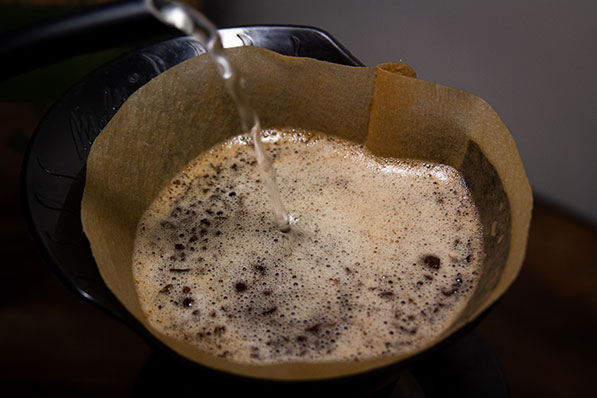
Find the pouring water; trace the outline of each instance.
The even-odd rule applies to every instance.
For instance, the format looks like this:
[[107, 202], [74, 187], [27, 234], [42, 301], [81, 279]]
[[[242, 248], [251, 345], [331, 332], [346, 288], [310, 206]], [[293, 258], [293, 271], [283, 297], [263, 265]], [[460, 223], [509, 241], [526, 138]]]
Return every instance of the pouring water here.
[[262, 134], [258, 116], [255, 111], [250, 105], [241, 87], [242, 78], [230, 62], [225, 53], [219, 33], [211, 21], [198, 11], [189, 5], [175, 1], [167, 0], [145, 0], [149, 10], [157, 19], [166, 24], [174, 27], [186, 34], [191, 36], [205, 47], [217, 66], [220, 74], [225, 83], [228, 93], [236, 103], [240, 118], [243, 132], [249, 132], [254, 144], [257, 161], [260, 168], [265, 187], [269, 195], [274, 213], [275, 221], [281, 231], [286, 232], [290, 231], [290, 218], [285, 209], [281, 200], [276, 178], [276, 173], [270, 157], [265, 149], [261, 138]]

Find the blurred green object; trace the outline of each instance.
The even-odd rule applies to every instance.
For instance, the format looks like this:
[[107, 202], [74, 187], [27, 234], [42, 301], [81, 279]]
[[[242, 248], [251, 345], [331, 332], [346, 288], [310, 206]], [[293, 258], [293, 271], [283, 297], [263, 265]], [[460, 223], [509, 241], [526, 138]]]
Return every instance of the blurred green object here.
[[[5, 81], [0, 76], [0, 102], [31, 102], [45, 107], [58, 98], [79, 80], [90, 72], [125, 52], [173, 36], [171, 35], [149, 35], [145, 32], [139, 32], [139, 39], [131, 42], [130, 38], [126, 46], [76, 57], [38, 68]], [[0, 5], [0, 34], [16, 29], [23, 28], [50, 18], [56, 17], [77, 11], [85, 7], [69, 5], [61, 6], [42, 6], [9, 4]], [[1, 60], [6, 63], [11, 60]]]
[[27, 145], [29, 138], [25, 132], [20, 129], [14, 129], [9, 135], [7, 141], [7, 146], [15, 153], [22, 155], [26, 152]]
[[[25, 101], [43, 104], [56, 99], [77, 81], [92, 70], [105, 63], [122, 53], [126, 49], [117, 49], [99, 53], [85, 55], [40, 68], [14, 77], [6, 81], [0, 80], [0, 101], [7, 102]], [[17, 29], [26, 27], [49, 18], [61, 16], [76, 11], [82, 7], [69, 5], [61, 6], [51, 6], [47, 5], [41, 6], [12, 4], [8, 5], [0, 5], [0, 34]]]
[[123, 49], [117, 49], [91, 54], [87, 54], [73, 58], [33, 70], [24, 74], [18, 75], [6, 81], [0, 82], [0, 101], [13, 102], [11, 101], [43, 102], [56, 99], [76, 82], [91, 71], [113, 59], [124, 52], [128, 50], [128, 47]]
[[2, 33], [29, 25], [45, 19], [62, 15], [79, 9], [82, 7], [64, 5], [66, 6], [46, 5], [39, 6], [33, 5], [5, 4], [0, 4], [0, 33]]

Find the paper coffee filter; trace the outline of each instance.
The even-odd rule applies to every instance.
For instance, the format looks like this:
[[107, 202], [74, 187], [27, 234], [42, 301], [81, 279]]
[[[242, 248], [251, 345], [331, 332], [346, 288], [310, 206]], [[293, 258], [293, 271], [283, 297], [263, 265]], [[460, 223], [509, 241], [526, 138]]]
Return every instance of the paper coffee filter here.
[[[478, 288], [457, 322], [431, 345], [436, 344], [472, 320], [499, 298], [515, 279], [523, 260], [532, 205], [531, 190], [513, 139], [495, 111], [482, 100], [471, 94], [414, 78], [414, 71], [404, 64], [384, 64], [377, 67], [349, 67], [310, 59], [284, 56], [263, 49], [243, 47], [227, 50], [232, 62], [242, 70], [251, 104], [256, 108], [264, 128], [297, 128], [333, 134], [358, 143], [365, 143], [375, 154], [401, 158], [423, 159], [453, 166], [463, 174], [478, 207], [484, 229], [486, 258]], [[153, 329], [143, 315], [135, 290], [132, 269], [133, 246], [138, 222], [157, 195], [185, 165], [215, 144], [242, 133], [237, 113], [210, 58], [202, 54], [165, 72], [142, 87], [129, 98], [94, 142], [88, 159], [86, 183], [82, 204], [82, 223], [99, 270], [107, 285], [126, 308], [155, 336], [174, 351], [191, 360], [210, 367], [240, 375], [279, 380], [309, 380], [344, 376], [369, 370], [402, 360], [415, 354], [392, 356], [357, 362], [287, 363], [272, 365], [242, 365], [208, 354], [189, 344], [166, 336]]]

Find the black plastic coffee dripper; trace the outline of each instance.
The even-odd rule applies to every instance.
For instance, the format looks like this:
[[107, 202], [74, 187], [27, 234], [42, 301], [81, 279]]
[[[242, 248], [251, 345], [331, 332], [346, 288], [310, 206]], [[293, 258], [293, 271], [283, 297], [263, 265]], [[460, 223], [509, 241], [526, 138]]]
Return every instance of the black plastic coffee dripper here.
[[[30, 142], [24, 162], [22, 176], [22, 196], [31, 232], [46, 261], [51, 264], [64, 283], [79, 295], [97, 305], [129, 326], [158, 349], [143, 371], [137, 391], [152, 384], [143, 382], [144, 377], [158, 369], [178, 369], [179, 374], [198, 375], [197, 390], [201, 389], [202, 379], [225, 385], [233, 385], [236, 390], [252, 391], [267, 396], [279, 396], [283, 390], [285, 396], [326, 395], [339, 393], [348, 396], [369, 395], [381, 389], [385, 394], [392, 391], [392, 383], [411, 360], [359, 375], [314, 382], [287, 383], [259, 380], [227, 374], [202, 367], [179, 356], [150, 334], [122, 305], [107, 287], [101, 277], [91, 254], [89, 243], [81, 229], [80, 208], [85, 179], [86, 160], [94, 140], [128, 97], [152, 78], [183, 61], [204, 52], [203, 48], [189, 37], [179, 37], [128, 53], [88, 75], [57, 101], [39, 125]], [[310, 57], [351, 66], [363, 65], [328, 34], [318, 29], [301, 27], [268, 26], [225, 29], [220, 31], [226, 46], [255, 45], [286, 55]], [[119, 3], [118, 7], [133, 6], [130, 17], [136, 21], [145, 21], [145, 12], [135, 7], [142, 1]], [[109, 12], [95, 20], [94, 29], [99, 29]], [[497, 391], [504, 391], [505, 384], [499, 384]], [[68, 33], [76, 33], [77, 23]], [[493, 371], [501, 377], [498, 366]], [[57, 30], [60, 24], [49, 24]], [[455, 337], [441, 346], [448, 346]], [[164, 367], [163, 361], [173, 365]], [[36, 44], [41, 40], [38, 33]], [[433, 374], [423, 371], [419, 374]]]

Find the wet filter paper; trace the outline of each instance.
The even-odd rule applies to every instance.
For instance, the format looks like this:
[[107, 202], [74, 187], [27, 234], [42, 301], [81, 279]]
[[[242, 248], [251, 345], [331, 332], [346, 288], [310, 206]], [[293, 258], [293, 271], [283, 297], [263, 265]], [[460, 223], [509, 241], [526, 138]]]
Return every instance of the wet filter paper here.
[[[243, 47], [227, 50], [232, 62], [240, 66], [250, 103], [255, 107], [264, 128], [292, 128], [323, 132], [365, 145], [377, 156], [424, 160], [450, 165], [461, 172], [477, 206], [483, 228], [486, 257], [477, 289], [456, 322], [431, 344], [437, 344], [474, 319], [504, 294], [519, 272], [524, 257], [532, 204], [531, 189], [513, 139], [495, 111], [483, 100], [469, 93], [417, 79], [413, 70], [403, 63], [382, 64], [376, 67], [352, 67], [304, 58], [283, 56], [264, 49]], [[161, 74], [134, 93], [123, 105], [94, 142], [88, 159], [86, 182], [82, 205], [82, 223], [99, 270], [106, 284], [120, 301], [156, 338], [181, 355], [200, 364], [241, 375], [280, 380], [309, 380], [349, 375], [384, 366], [414, 356], [417, 352], [354, 362], [288, 363], [270, 365], [243, 365], [205, 353], [189, 343], [171, 338], [154, 330], [143, 315], [136, 293], [132, 269], [133, 250], [137, 225], [143, 214], [163, 188], [192, 160], [213, 146], [242, 133], [236, 110], [211, 59], [202, 54]]]

